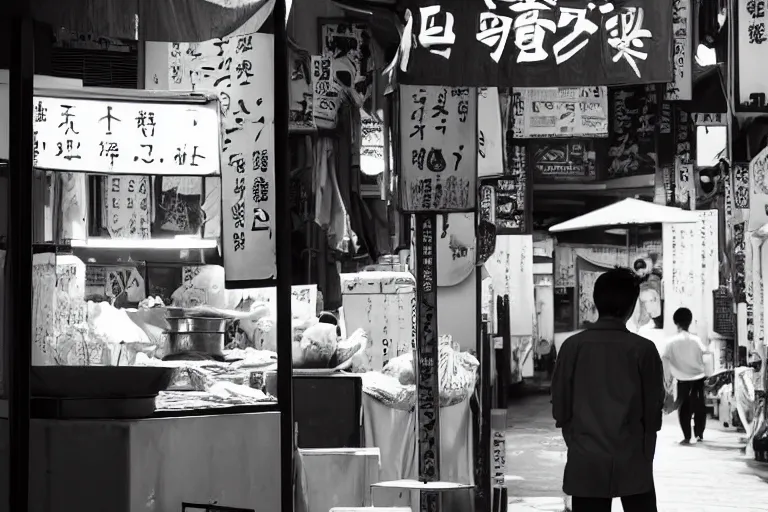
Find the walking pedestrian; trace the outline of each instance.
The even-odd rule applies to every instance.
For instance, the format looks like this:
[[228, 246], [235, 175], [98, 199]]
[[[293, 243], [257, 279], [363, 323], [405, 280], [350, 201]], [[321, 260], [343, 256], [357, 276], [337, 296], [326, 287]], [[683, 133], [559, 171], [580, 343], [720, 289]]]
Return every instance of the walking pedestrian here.
[[673, 320], [678, 329], [677, 333], [667, 341], [662, 358], [664, 365], [665, 377], [668, 381], [670, 377], [677, 379], [677, 388], [678, 414], [683, 436], [682, 444], [691, 444], [691, 418], [694, 422], [693, 435], [697, 442], [702, 442], [707, 418], [704, 387], [706, 376], [706, 367], [703, 355], [709, 352], [699, 337], [689, 332], [693, 317], [691, 311], [687, 308], [679, 308], [674, 313]]
[[633, 313], [639, 294], [639, 281], [631, 269], [617, 268], [602, 274], [594, 283], [593, 300], [600, 318], [585, 330], [567, 339], [559, 351], [551, 386], [553, 414], [557, 427], [561, 428], [568, 450], [562, 490], [572, 498], [572, 512], [610, 512], [613, 498], [620, 497], [625, 512], [657, 512], [653, 467], [657, 434], [661, 427], [664, 390], [662, 361], [653, 342], [629, 331], [625, 324]]

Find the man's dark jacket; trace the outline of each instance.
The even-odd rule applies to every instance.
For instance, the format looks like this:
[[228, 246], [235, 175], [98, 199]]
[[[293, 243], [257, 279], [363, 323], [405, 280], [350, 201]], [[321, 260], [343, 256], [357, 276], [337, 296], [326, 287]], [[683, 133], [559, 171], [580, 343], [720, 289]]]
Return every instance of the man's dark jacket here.
[[586, 330], [567, 339], [558, 354], [551, 387], [553, 415], [568, 447], [568, 455], [562, 491], [571, 496], [584, 497], [620, 497], [646, 493], [653, 489], [653, 463], [657, 434], [661, 427], [664, 386], [662, 363], [657, 349], [652, 341], [629, 332], [621, 321], [611, 319], [598, 321]]

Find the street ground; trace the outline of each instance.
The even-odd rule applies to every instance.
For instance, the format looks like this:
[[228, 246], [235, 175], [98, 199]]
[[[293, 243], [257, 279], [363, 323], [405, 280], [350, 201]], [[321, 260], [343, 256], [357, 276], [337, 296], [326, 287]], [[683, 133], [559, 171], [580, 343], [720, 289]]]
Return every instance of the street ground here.
[[[660, 512], [768, 512], [768, 465], [760, 464], [746, 458], [742, 452], [741, 434], [732, 429], [725, 429], [719, 421], [710, 418], [703, 443], [684, 447], [677, 443], [682, 439], [676, 414], [665, 416], [663, 427], [659, 435], [655, 460], [655, 478]], [[566, 447], [558, 429], [554, 427], [548, 394], [539, 393], [514, 399], [509, 406], [506, 441], [507, 486], [509, 495], [509, 512], [563, 512], [564, 498], [561, 488], [563, 470], [566, 459]], [[613, 512], [622, 512], [620, 501], [614, 499]]]

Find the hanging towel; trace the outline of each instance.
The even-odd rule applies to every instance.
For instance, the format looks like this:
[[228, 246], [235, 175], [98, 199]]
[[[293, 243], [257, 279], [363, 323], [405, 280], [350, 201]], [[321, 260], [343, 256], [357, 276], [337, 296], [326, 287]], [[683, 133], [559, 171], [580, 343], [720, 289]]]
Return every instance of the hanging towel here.
[[358, 244], [356, 235], [352, 230], [350, 220], [340, 192], [336, 178], [334, 149], [332, 140], [327, 137], [320, 137], [317, 141], [315, 147], [315, 220], [317, 224], [326, 231], [329, 245], [335, 250], [347, 253], [356, 250]]

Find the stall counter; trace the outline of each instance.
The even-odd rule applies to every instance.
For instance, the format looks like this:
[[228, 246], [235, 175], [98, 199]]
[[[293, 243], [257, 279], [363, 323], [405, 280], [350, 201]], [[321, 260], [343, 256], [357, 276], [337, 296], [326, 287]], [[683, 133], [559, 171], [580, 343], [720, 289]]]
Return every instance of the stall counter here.
[[[30, 512], [102, 512], [106, 510], [117, 512], [150, 512], [183, 511], [182, 504], [213, 504], [258, 512], [273, 512], [280, 509], [280, 454], [279, 431], [280, 415], [277, 411], [253, 413], [135, 420], [32, 420], [30, 435], [30, 490]], [[7, 444], [7, 421], [0, 424], [0, 441]], [[5, 495], [8, 489], [0, 489], [0, 495]], [[7, 446], [2, 446], [0, 453], [7, 452]]]

